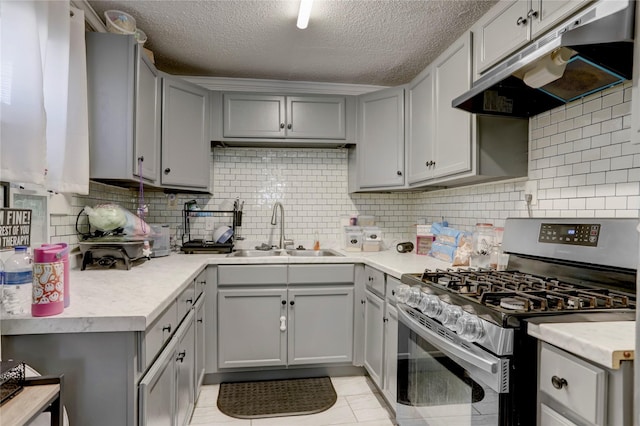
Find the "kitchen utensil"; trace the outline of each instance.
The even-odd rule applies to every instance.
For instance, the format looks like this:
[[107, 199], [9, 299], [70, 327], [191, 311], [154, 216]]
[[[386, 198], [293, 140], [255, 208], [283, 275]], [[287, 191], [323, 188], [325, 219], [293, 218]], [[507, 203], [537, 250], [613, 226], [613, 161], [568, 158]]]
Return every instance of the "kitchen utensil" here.
[[226, 243], [230, 240], [233, 235], [233, 230], [228, 226], [218, 226], [220, 227], [216, 228], [213, 234], [213, 240], [217, 243], [222, 244]]

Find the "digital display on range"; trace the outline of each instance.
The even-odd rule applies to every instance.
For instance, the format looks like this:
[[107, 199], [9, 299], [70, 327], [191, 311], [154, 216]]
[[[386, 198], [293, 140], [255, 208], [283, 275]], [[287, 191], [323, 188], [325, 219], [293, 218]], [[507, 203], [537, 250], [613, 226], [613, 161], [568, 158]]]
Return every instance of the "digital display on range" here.
[[596, 223], [586, 224], [565, 224], [541, 223], [538, 242], [543, 243], [549, 243], [570, 245], [589, 246], [596, 247], [599, 239], [601, 225]]

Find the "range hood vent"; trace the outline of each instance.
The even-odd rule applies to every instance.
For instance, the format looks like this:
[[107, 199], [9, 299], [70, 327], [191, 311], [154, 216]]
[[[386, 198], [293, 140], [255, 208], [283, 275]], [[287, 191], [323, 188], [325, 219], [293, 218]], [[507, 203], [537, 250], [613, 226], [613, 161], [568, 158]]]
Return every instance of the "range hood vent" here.
[[634, 1], [602, 0], [586, 8], [571, 19], [484, 73], [474, 84], [470, 90], [452, 101], [453, 106], [473, 113], [519, 117], [529, 117], [618, 84], [632, 78], [633, 61]]

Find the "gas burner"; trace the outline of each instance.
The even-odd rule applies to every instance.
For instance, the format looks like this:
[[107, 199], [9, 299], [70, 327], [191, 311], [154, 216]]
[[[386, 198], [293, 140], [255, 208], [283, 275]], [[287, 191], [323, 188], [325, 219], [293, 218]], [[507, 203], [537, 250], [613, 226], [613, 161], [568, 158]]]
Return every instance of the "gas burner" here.
[[510, 310], [519, 311], [527, 311], [529, 307], [529, 301], [525, 299], [521, 298], [513, 297], [505, 297], [500, 300], [500, 307]]

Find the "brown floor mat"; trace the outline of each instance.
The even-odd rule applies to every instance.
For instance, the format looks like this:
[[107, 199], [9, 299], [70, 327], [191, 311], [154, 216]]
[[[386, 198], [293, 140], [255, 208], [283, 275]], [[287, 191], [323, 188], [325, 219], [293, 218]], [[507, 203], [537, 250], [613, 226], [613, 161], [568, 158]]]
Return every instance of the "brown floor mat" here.
[[301, 415], [318, 413], [332, 407], [336, 401], [337, 396], [329, 377], [277, 380], [249, 382], [221, 383], [217, 403], [219, 410], [229, 416], [246, 419]]

